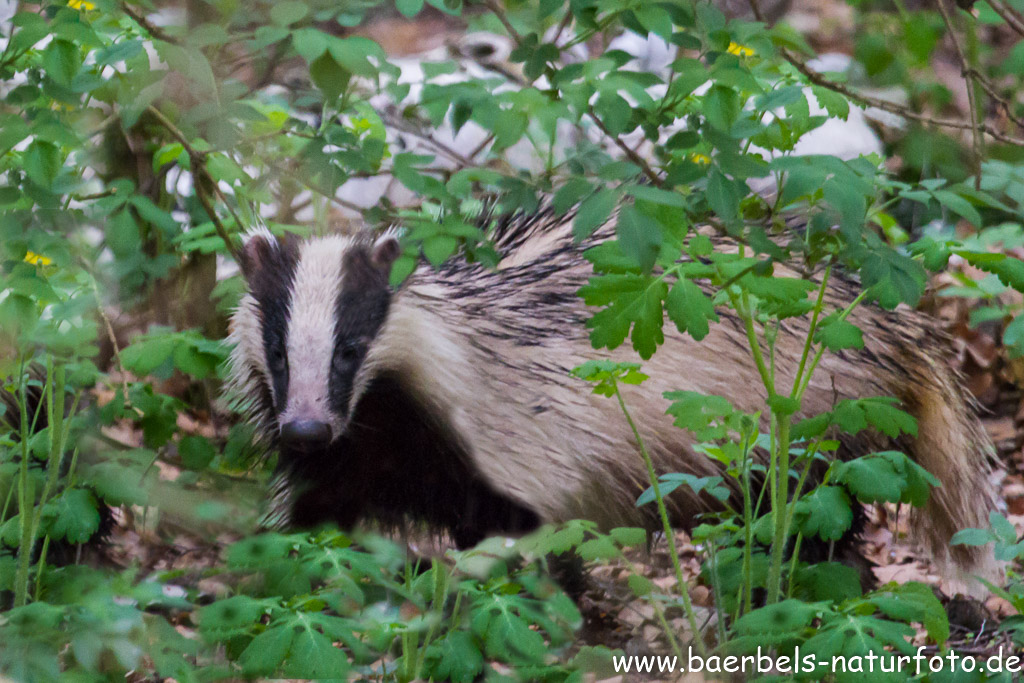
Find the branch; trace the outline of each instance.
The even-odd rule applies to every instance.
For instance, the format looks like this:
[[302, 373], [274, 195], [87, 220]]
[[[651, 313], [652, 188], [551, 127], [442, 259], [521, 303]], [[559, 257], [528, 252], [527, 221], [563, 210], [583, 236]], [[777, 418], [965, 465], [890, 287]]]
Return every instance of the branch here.
[[243, 224], [218, 187], [217, 182], [210, 174], [205, 165], [206, 154], [196, 149], [178, 127], [153, 105], [148, 105], [147, 110], [183, 147], [190, 159], [190, 169], [192, 173], [197, 197], [211, 220], [218, 235], [237, 262], [241, 263], [241, 255], [219, 217], [208, 193], [210, 187], [224, 205], [234, 221], [237, 228], [241, 228]]
[[521, 46], [524, 41], [522, 36], [512, 25], [502, 7], [494, 0], [486, 0], [483, 4], [495, 15], [518, 46]]
[[1000, 0], [988, 0], [989, 5], [1007, 24], [1012, 29], [1021, 36], [1024, 36], [1024, 18], [1020, 17], [1012, 8], [1006, 5]]
[[972, 138], [972, 148], [976, 175], [975, 176], [976, 189], [980, 189], [981, 173], [981, 165], [983, 140], [979, 128], [978, 113], [979, 109], [976, 91], [976, 78], [972, 76], [972, 72], [967, 55], [961, 46], [944, 0], [936, 0], [936, 5], [941, 15], [961, 65], [961, 73], [966, 83], [970, 115]]
[[169, 34], [159, 27], [152, 24], [148, 19], [137, 12], [125, 3], [121, 3], [120, 7], [122, 11], [140, 26], [148, 32], [152, 37], [162, 41], [178, 45], [180, 44], [179, 39]]
[[[780, 48], [780, 55], [812, 83], [841, 94], [859, 106], [875, 108], [926, 124], [953, 129], [970, 130], [974, 128], [971, 123], [950, 119], [933, 117], [916, 112], [909, 107], [878, 98], [865, 95], [855, 91], [842, 84], [827, 78], [810, 68], [803, 59], [785, 48]], [[984, 122], [978, 122], [977, 129], [995, 140], [1014, 145], [1024, 145], [1024, 139], [1009, 135]], [[756, 0], [748, 0], [755, 17], [763, 22], [763, 15]]]
[[663, 184], [661, 179], [647, 161], [631, 148], [618, 136], [610, 132], [591, 107], [588, 112], [590, 117], [601, 131], [619, 147], [631, 162], [638, 166], [649, 180], [656, 186], [660, 187]]

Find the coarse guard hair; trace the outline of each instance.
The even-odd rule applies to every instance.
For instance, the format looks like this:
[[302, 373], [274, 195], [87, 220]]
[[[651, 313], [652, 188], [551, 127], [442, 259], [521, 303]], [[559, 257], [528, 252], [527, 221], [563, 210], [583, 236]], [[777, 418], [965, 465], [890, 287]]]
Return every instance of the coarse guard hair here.
[[[651, 506], [636, 507], [636, 498], [649, 484], [633, 433], [614, 402], [595, 394], [568, 372], [589, 359], [636, 360], [631, 348], [593, 349], [584, 324], [591, 312], [576, 293], [594, 273], [582, 250], [613, 235], [612, 220], [583, 245], [572, 241], [572, 214], [558, 217], [548, 211], [499, 219], [495, 241], [503, 258], [495, 269], [454, 259], [437, 270], [423, 264], [398, 288], [390, 287], [387, 273], [401, 251], [394, 233], [279, 240], [265, 230], [248, 236], [240, 263], [249, 287], [232, 320], [231, 389], [279, 457], [270, 522], [306, 526], [331, 521], [349, 527], [364, 517], [395, 525], [415, 519], [450, 532], [460, 546], [471, 545], [490, 533], [521, 533], [543, 522], [587, 518], [606, 528], [628, 525], [658, 527]], [[918, 437], [841, 436], [840, 457], [849, 458], [887, 448], [903, 449], [940, 481], [924, 509], [914, 511], [913, 530], [955, 588], [980, 595], [976, 576], [998, 582], [1003, 572], [988, 548], [948, 545], [953, 533], [965, 527], [987, 527], [989, 512], [1000, 507], [994, 480], [994, 452], [960, 380], [949, 367], [949, 343], [927, 316], [904, 307], [893, 313], [866, 304], [855, 308], [849, 319], [864, 331], [864, 349], [825, 354], [804, 396], [801, 418], [829, 410], [838, 399], [894, 395], [918, 422]], [[674, 426], [662, 392], [684, 390], [724, 396], [740, 410], [762, 410], [766, 392], [750, 355], [742, 322], [726, 309], [701, 343], [667, 326], [664, 344], [645, 365], [646, 383], [620, 387], [659, 472], [720, 475], [719, 464], [694, 451], [693, 435]], [[778, 381], [793, 383], [809, 322], [793, 318], [777, 332], [776, 373]], [[691, 529], [698, 514], [716, 508], [715, 499], [680, 486], [667, 499], [674, 524]], [[833, 307], [845, 307], [859, 292], [855, 281], [833, 276], [826, 296]], [[782, 263], [777, 274], [800, 276]]]

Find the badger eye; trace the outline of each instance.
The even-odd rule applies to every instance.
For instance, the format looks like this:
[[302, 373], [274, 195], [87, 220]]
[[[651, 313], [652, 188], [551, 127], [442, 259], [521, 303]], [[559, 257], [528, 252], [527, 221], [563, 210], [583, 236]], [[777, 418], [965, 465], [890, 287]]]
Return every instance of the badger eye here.
[[335, 355], [335, 361], [336, 365], [342, 368], [346, 368], [356, 362], [361, 355], [362, 347], [357, 343], [345, 343], [339, 347]]
[[271, 351], [269, 355], [268, 361], [270, 369], [275, 372], [281, 372], [287, 369], [287, 363], [285, 354], [283, 348], [279, 347], [275, 347]]

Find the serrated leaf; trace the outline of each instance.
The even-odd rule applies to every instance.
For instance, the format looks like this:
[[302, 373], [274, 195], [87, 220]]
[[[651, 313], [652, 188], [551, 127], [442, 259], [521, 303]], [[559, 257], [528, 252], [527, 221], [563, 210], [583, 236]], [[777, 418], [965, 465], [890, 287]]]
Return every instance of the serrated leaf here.
[[850, 500], [845, 491], [840, 487], [826, 485], [818, 487], [799, 501], [796, 508], [801, 532], [806, 536], [816, 536], [826, 541], [837, 541], [850, 529], [853, 519], [853, 513]]
[[708, 322], [719, 322], [712, 302], [695, 283], [689, 280], [679, 279], [671, 288], [665, 302], [665, 311], [681, 333], [689, 333], [694, 339], [699, 341], [706, 337], [710, 330]]
[[483, 656], [479, 645], [473, 635], [464, 631], [452, 630], [443, 639], [432, 646], [428, 656], [435, 661], [431, 669], [432, 678], [439, 680], [453, 681], [453, 683], [472, 683], [483, 670]]
[[305, 628], [297, 633], [291, 641], [287, 662], [281, 671], [286, 677], [305, 679], [343, 679], [351, 667], [347, 656], [339, 648], [335, 647], [330, 639], [321, 633], [311, 628]]
[[604, 309], [595, 314], [586, 324], [591, 330], [591, 341], [595, 348], [616, 348], [623, 342], [632, 329], [631, 339], [635, 350], [645, 359], [649, 358], [664, 340], [662, 329], [664, 320], [662, 303], [667, 294], [668, 287], [661, 279], [627, 274], [609, 274], [592, 278], [589, 284], [580, 290], [580, 294], [589, 305], [604, 305]]
[[92, 492], [85, 489], [74, 488], [66, 490], [55, 500], [48, 504], [48, 512], [53, 514], [48, 533], [56, 539], [63, 538], [72, 544], [86, 543], [99, 528], [100, 519], [97, 502]]

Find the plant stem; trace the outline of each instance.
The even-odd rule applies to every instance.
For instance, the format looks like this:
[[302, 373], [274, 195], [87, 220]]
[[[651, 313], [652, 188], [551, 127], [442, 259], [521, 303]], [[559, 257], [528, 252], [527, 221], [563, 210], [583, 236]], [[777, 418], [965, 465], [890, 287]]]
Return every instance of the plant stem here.
[[18, 485], [19, 497], [19, 516], [20, 536], [15, 583], [15, 592], [14, 607], [24, 606], [27, 602], [28, 574], [33, 542], [31, 535], [31, 522], [32, 518], [31, 503], [35, 498], [29, 471], [29, 442], [30, 428], [27, 411], [27, 395], [24, 360], [20, 366], [19, 404], [21, 456]]
[[826, 268], [823, 275], [816, 302], [813, 310], [812, 317], [797, 372], [795, 377], [791, 396], [795, 398], [798, 390], [801, 385], [807, 360], [811, 349], [819, 318], [823, 308], [824, 297], [831, 272], [831, 263]]
[[649, 478], [657, 505], [668, 547], [670, 557], [675, 573], [680, 597], [684, 611], [692, 631], [697, 650], [703, 658], [707, 656], [707, 649], [700, 632], [684, 578], [672, 528], [653, 462], [636, 425], [625, 403], [617, 382], [614, 383], [615, 396], [635, 438], [648, 471]]

